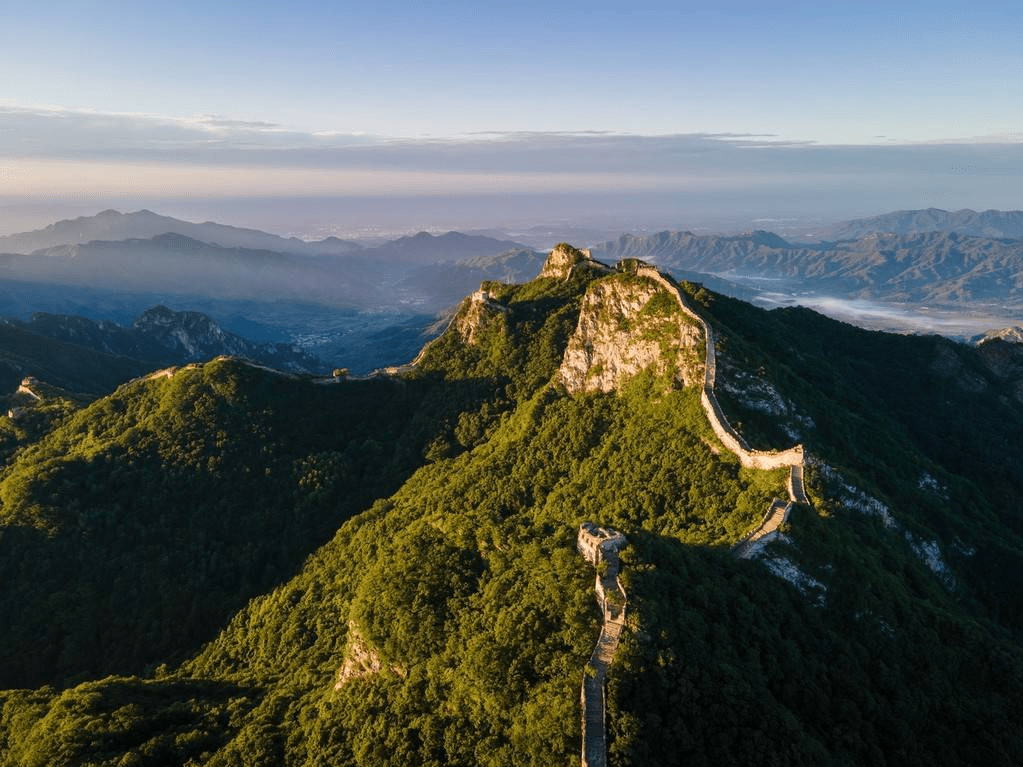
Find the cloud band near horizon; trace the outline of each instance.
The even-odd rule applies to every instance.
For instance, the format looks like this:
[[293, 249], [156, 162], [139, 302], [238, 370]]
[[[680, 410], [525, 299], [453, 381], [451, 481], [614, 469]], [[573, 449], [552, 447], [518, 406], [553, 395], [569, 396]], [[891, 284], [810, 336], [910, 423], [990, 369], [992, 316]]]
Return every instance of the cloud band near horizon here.
[[485, 133], [451, 137], [400, 138], [292, 130], [278, 124], [204, 116], [189, 118], [0, 104], [0, 188], [5, 196], [43, 198], [70, 195], [160, 197], [190, 196], [385, 195], [405, 196], [555, 193], [676, 193], [709, 195], [726, 201], [730, 193], [747, 205], [762, 201], [831, 199], [837, 207], [877, 195], [881, 208], [943, 203], [952, 207], [1018, 207], [1023, 134], [911, 144], [824, 145], [812, 142], [779, 141], [768, 135], [691, 133], [672, 135], [642, 135], [618, 133]]

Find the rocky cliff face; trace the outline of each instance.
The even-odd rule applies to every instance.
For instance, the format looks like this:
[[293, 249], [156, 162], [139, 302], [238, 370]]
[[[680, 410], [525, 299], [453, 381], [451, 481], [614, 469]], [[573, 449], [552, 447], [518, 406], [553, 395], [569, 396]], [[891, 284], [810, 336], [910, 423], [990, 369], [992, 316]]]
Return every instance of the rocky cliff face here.
[[[480, 289], [467, 298], [460, 307], [452, 323], [454, 329], [466, 343], [475, 344], [480, 331], [490, 320], [507, 312], [509, 308], [498, 301], [488, 289], [489, 282], [484, 282]], [[588, 251], [577, 249], [566, 243], [561, 243], [554, 248], [547, 257], [538, 277], [565, 280], [569, 279], [574, 269], [580, 267], [599, 272], [610, 272], [609, 267], [591, 259]]]
[[560, 279], [567, 279], [571, 274], [573, 269], [580, 265], [600, 271], [607, 271], [608, 267], [592, 259], [589, 250], [579, 250], [565, 243], [561, 243], [554, 248], [549, 255], [539, 275], [540, 278], [550, 277]]
[[[697, 321], [686, 314], [667, 285], [640, 273], [641, 261], [625, 261], [613, 268], [591, 259], [587, 252], [562, 243], [552, 250], [538, 278], [567, 280], [584, 270], [588, 284], [581, 299], [578, 320], [565, 348], [555, 380], [571, 393], [616, 391], [629, 378], [649, 368], [657, 376], [669, 376], [672, 384], [693, 385], [703, 381], [703, 367], [700, 356], [703, 340]], [[502, 332], [515, 312], [502, 301], [503, 291], [493, 283], [485, 282], [480, 289], [463, 301], [449, 328], [466, 344], [479, 345], [484, 333]]]
[[453, 323], [455, 329], [465, 343], [475, 344], [479, 333], [491, 318], [497, 317], [507, 312], [508, 308], [492, 298], [488, 291], [482, 288], [470, 296], [457, 315]]
[[670, 374], [676, 382], [686, 385], [702, 382], [702, 368], [698, 356], [701, 340], [698, 328], [680, 311], [674, 298], [662, 287], [649, 280], [622, 273], [593, 283], [584, 296], [577, 327], [570, 340], [557, 376], [558, 381], [571, 393], [616, 390], [626, 379], [651, 367], [656, 375]]

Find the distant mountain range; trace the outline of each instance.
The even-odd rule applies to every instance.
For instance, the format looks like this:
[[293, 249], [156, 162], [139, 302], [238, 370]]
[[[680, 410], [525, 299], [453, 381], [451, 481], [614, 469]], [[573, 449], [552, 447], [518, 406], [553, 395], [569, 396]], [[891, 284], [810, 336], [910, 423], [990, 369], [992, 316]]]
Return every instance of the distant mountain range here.
[[[369, 248], [331, 238], [315, 244], [213, 223], [195, 224], [144, 211], [128, 214], [106, 211], [95, 216], [59, 222], [41, 230], [0, 238], [0, 314], [24, 320], [40, 312], [127, 323], [154, 303], [201, 311], [244, 335], [293, 344], [359, 372], [408, 361], [432, 335], [436, 314], [452, 306], [486, 279], [516, 279], [535, 276], [544, 257], [512, 241], [455, 232], [437, 235], [422, 232]], [[521, 270], [508, 270], [509, 253], [525, 254]]]
[[365, 279], [365, 268], [342, 257], [325, 259], [266, 250], [224, 246], [202, 242], [176, 233], [164, 233], [151, 238], [55, 245], [28, 255], [14, 254], [0, 257], [0, 279], [79, 285], [112, 290], [235, 298], [309, 301], [334, 306], [371, 306], [380, 296], [376, 280]]
[[[479, 285], [475, 274], [458, 270], [451, 274], [465, 274], [456, 285], [445, 284], [442, 297], [430, 290], [431, 281], [419, 282], [413, 278], [416, 271], [439, 263], [441, 271], [449, 273], [447, 266], [470, 257], [478, 260], [521, 249], [516, 243], [452, 232], [438, 237], [424, 233], [344, 256], [320, 258], [266, 250], [224, 246], [202, 242], [180, 234], [164, 233], [151, 238], [55, 245], [29, 254], [0, 255], [0, 280], [72, 285], [109, 290], [163, 294], [169, 302], [173, 295], [206, 296], [228, 299], [297, 301], [337, 307], [378, 309], [414, 305], [427, 312], [442, 309]], [[533, 253], [537, 271], [543, 256]]]
[[[435, 312], [453, 304], [487, 278], [513, 282], [534, 277], [545, 255], [509, 240], [451, 232], [438, 236], [422, 232], [368, 248], [333, 238], [313, 243], [208, 222], [195, 224], [145, 211], [125, 214], [108, 210], [95, 216], [62, 221], [37, 231], [0, 238], [0, 249], [13, 253], [0, 259], [0, 279], [151, 293], [164, 296], [195, 295], [226, 299], [293, 301], [357, 309], [407, 309]], [[796, 244], [764, 230], [729, 237], [667, 231], [645, 236], [625, 235], [592, 248], [594, 257], [609, 262], [631, 257], [649, 261], [682, 277], [712, 276], [748, 286], [754, 281], [773, 280], [775, 290], [789, 288], [842, 297], [949, 304], [978, 301], [1023, 302], [1023, 242], [1023, 212], [925, 210], [899, 212], [841, 223], [827, 230], [825, 242]]]
[[145, 310], [128, 328], [110, 321], [97, 321], [79, 316], [38, 313], [26, 322], [0, 317], [0, 395], [12, 393], [24, 376], [39, 378], [68, 391], [94, 395], [109, 393], [119, 384], [157, 368], [207, 360], [221, 356], [241, 357], [280, 371], [303, 374], [329, 373], [330, 367], [319, 358], [288, 344], [252, 341], [225, 330], [209, 317], [199, 312], [175, 312], [161, 305]]
[[523, 247], [520, 243], [479, 235], [470, 235], [452, 231], [441, 235], [432, 235], [426, 232], [400, 238], [372, 248], [367, 248], [360, 254], [368, 261], [380, 263], [390, 263], [403, 266], [420, 266], [425, 264], [457, 261], [472, 258], [497, 256], [510, 250], [518, 250]]
[[766, 231], [729, 237], [695, 235], [688, 232], [664, 232], [646, 237], [627, 235], [592, 249], [594, 257], [608, 262], [631, 257], [650, 261], [680, 276], [707, 273], [735, 280], [767, 280], [784, 281], [774, 289], [799, 290], [838, 296], [922, 303], [958, 304], [981, 301], [1023, 303], [1023, 241], [961, 235], [955, 232], [933, 232], [917, 234], [870, 234], [846, 243], [794, 244]]
[[527, 281], [537, 276], [542, 268], [546, 255], [537, 251], [515, 247], [495, 256], [478, 256], [454, 262], [446, 262], [423, 265], [410, 272], [402, 281], [398, 289], [404, 292], [432, 295], [442, 304], [453, 305], [468, 293], [472, 293], [484, 280], [494, 280], [507, 283]]
[[360, 244], [332, 237], [316, 242], [307, 242], [294, 238], [284, 238], [258, 230], [234, 227], [211, 222], [193, 223], [143, 210], [126, 214], [113, 210], [106, 210], [94, 216], [59, 221], [40, 230], [0, 237], [0, 252], [25, 254], [62, 245], [82, 244], [97, 240], [113, 241], [146, 239], [169, 233], [227, 248], [245, 248], [306, 255], [350, 253], [361, 248]]
[[[422, 232], [370, 247], [332, 238], [313, 243], [214, 223], [191, 223], [145, 211], [125, 214], [106, 210], [95, 216], [62, 221], [39, 230], [0, 238], [0, 314], [24, 319], [39, 311], [129, 322], [142, 310], [155, 304], [204, 312], [230, 329], [262, 339], [295, 343], [320, 356], [360, 370], [407, 361], [435, 319], [486, 280], [518, 282], [535, 278], [546, 255], [509, 239], [454, 232], [438, 235]], [[898, 212], [834, 225], [813, 243], [795, 243], [766, 230], [730, 236], [668, 231], [643, 236], [625, 235], [592, 247], [594, 257], [608, 263], [635, 257], [724, 293], [750, 301], [769, 292], [795, 303], [808, 296], [920, 304], [973, 310], [980, 302], [997, 308], [1006, 325], [1018, 324], [1023, 305], [1023, 238], [1023, 212], [927, 210]]]
[[898, 211], [877, 216], [851, 220], [839, 223], [820, 232], [820, 238], [830, 240], [852, 240], [874, 233], [889, 233], [907, 235], [931, 232], [955, 232], [963, 235], [992, 238], [1023, 238], [1023, 211], [1005, 211], [989, 210], [981, 212], [968, 209], [949, 211], [933, 208], [921, 210]]

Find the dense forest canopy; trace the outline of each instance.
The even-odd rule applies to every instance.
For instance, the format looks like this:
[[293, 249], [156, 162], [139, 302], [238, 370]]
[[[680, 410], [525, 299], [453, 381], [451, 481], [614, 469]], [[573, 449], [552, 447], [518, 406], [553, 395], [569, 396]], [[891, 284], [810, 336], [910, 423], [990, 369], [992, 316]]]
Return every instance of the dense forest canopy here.
[[[685, 283], [680, 289], [717, 333], [721, 406], [755, 448], [806, 447], [809, 505], [796, 505], [778, 538], [751, 561], [736, 558], [731, 546], [758, 523], [774, 497], [785, 497], [785, 472], [746, 469], [717, 440], [701, 407], [699, 386], [680, 386], [678, 371], [652, 368], [634, 373], [617, 391], [569, 394], [555, 376], [593, 286], [637, 276], [582, 268], [522, 285], [485, 284], [486, 301], [466, 301], [446, 332], [400, 375], [323, 385], [224, 359], [129, 384], [85, 406], [74, 403], [17, 445], [0, 481], [0, 738], [0, 764], [419, 765], [571, 765], [580, 759], [579, 681], [600, 627], [591, 566], [574, 550], [577, 526], [592, 519], [627, 533], [621, 578], [629, 596], [627, 626], [607, 686], [610, 757], [613, 764], [1017, 764], [1023, 761], [1023, 628], [1020, 609], [1023, 407], [978, 351], [942, 340], [867, 333], [802, 310], [766, 312]], [[646, 314], [662, 317], [675, 306], [660, 295]], [[620, 323], [610, 309], [593, 321]]]

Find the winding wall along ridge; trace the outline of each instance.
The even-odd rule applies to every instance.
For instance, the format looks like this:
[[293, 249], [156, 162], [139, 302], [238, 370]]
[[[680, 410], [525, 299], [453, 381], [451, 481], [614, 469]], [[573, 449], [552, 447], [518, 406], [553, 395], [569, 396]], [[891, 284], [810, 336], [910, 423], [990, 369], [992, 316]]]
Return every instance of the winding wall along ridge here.
[[671, 293], [684, 313], [696, 321], [703, 329], [706, 344], [704, 385], [701, 394], [701, 402], [713, 430], [726, 448], [736, 455], [744, 467], [769, 470], [784, 467], [790, 468], [787, 482], [788, 502], [775, 498], [760, 524], [744, 536], [732, 549], [739, 558], [748, 558], [755, 550], [754, 543], [775, 532], [786, 521], [794, 503], [809, 503], [803, 482], [804, 450], [802, 445], [797, 445], [785, 451], [761, 451], [751, 450], [745, 441], [728, 422], [714, 393], [716, 374], [716, 356], [713, 332], [708, 322], [687, 304], [677, 286], [652, 267], [643, 265], [637, 268], [637, 275], [653, 280]]
[[[713, 332], [710, 326], [683, 298], [678, 288], [653, 267], [645, 265], [637, 268], [637, 275], [653, 280], [669, 291], [685, 314], [697, 322], [703, 330], [705, 339], [705, 370], [704, 383], [701, 395], [701, 402], [714, 432], [726, 447], [738, 457], [743, 466], [750, 468], [767, 469], [800, 466], [800, 477], [805, 453], [801, 444], [784, 451], [753, 451], [727, 421], [714, 392], [716, 373], [716, 357]], [[802, 498], [790, 497], [794, 502]]]
[[[724, 445], [738, 457], [743, 466], [760, 469], [790, 468], [787, 486], [789, 500], [774, 499], [759, 526], [748, 533], [732, 549], [740, 559], [749, 556], [755, 542], [776, 531], [786, 519], [795, 502], [808, 503], [803, 483], [804, 451], [801, 444], [784, 451], [753, 451], [728, 422], [714, 393], [716, 373], [716, 357], [713, 332], [708, 323], [686, 303], [677, 287], [652, 267], [641, 264], [636, 271], [636, 275], [650, 279], [668, 290], [684, 313], [698, 323], [703, 330], [705, 339], [705, 371], [701, 402], [713, 430]], [[617, 550], [608, 548], [603, 556], [608, 568], [597, 576], [595, 590], [603, 612], [603, 621], [599, 637], [583, 676], [581, 691], [582, 746], [581, 767], [607, 767], [605, 682], [607, 670], [614, 658], [625, 621], [626, 595], [618, 577], [619, 561]]]
[[618, 576], [619, 561], [617, 552], [606, 551], [604, 561], [608, 564], [605, 573], [597, 576], [595, 590], [603, 611], [603, 621], [601, 631], [584, 673], [581, 692], [582, 724], [582, 748], [581, 767], [607, 767], [607, 753], [605, 715], [605, 682], [607, 669], [613, 661], [625, 623], [626, 594]]

